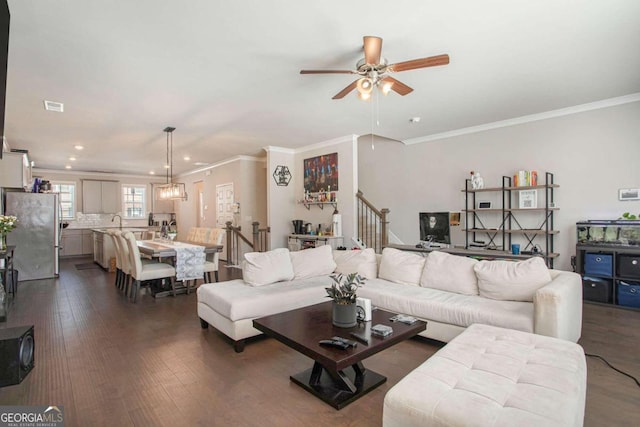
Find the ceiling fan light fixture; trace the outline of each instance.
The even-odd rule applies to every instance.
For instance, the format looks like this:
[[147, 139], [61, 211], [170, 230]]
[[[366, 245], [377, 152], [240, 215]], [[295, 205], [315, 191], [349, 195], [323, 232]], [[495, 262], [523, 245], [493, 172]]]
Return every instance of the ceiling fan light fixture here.
[[360, 94], [370, 94], [373, 89], [374, 84], [373, 80], [368, 77], [364, 77], [360, 79], [359, 79], [357, 83], [357, 89]]
[[371, 98], [371, 94], [369, 93], [364, 93], [358, 92], [358, 96], [361, 100], [366, 101], [367, 101]]
[[383, 79], [382, 84], [378, 85], [379, 90], [385, 95], [388, 95], [391, 90], [392, 90], [393, 82], [385, 81]]

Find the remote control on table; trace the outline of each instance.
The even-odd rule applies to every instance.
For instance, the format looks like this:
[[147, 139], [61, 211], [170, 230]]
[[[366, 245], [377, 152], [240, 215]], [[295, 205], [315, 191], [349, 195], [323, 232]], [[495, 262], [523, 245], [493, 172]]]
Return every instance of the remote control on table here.
[[325, 340], [320, 340], [319, 343], [321, 345], [330, 346], [342, 349], [347, 349], [350, 345], [341, 341], [331, 339], [327, 339]]
[[333, 340], [342, 342], [348, 345], [348, 346], [355, 347], [357, 346], [357, 342], [356, 341], [341, 337], [337, 336], [333, 336], [332, 339]]

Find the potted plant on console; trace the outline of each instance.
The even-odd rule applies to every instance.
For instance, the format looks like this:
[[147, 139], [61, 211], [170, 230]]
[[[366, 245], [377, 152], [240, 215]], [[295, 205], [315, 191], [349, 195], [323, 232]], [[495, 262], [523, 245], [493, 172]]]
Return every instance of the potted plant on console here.
[[325, 288], [329, 298], [333, 299], [332, 322], [334, 326], [345, 328], [356, 326], [357, 320], [356, 292], [359, 286], [363, 286], [365, 279], [357, 273], [351, 273], [346, 275], [340, 274], [335, 274], [330, 276], [334, 282], [331, 287]]

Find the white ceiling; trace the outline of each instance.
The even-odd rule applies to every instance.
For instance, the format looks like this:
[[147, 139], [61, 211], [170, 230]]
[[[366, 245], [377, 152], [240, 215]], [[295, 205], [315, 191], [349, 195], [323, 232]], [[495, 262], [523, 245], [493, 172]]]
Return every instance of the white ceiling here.
[[[441, 1], [425, 0], [366, 1], [216, 0], [8, 0], [11, 17], [5, 135], [11, 148], [28, 149], [38, 168], [63, 169], [68, 163], [76, 170], [164, 175], [166, 126], [174, 126], [174, 174], [198, 168], [193, 162], [215, 163], [237, 155], [263, 155], [262, 147], [277, 146], [295, 148], [353, 134], [374, 134], [405, 141], [465, 128], [627, 95], [640, 93], [640, 0]], [[352, 75], [299, 75], [300, 68], [354, 69], [362, 54], [362, 36], [377, 35], [384, 39], [382, 53], [391, 63], [445, 53], [450, 54], [450, 65], [398, 73], [393, 76], [415, 89], [405, 98], [393, 93], [374, 102], [362, 102], [353, 93], [338, 101], [330, 98], [355, 79]], [[64, 102], [65, 113], [46, 112], [43, 100]], [[381, 124], [372, 126], [372, 112], [377, 113]], [[416, 115], [423, 119], [415, 125], [408, 120]], [[73, 150], [76, 143], [86, 147], [81, 153]]]

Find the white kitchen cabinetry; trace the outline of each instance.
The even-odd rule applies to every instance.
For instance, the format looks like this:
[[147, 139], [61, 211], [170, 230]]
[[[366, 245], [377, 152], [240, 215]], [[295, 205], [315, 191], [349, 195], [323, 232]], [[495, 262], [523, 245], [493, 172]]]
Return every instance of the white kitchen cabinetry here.
[[0, 161], [0, 188], [23, 188], [28, 187], [31, 183], [31, 169], [27, 154], [26, 153], [12, 152], [4, 152]]
[[77, 256], [82, 255], [82, 230], [72, 230], [66, 229], [62, 231], [61, 240], [60, 257], [68, 256]]
[[105, 233], [100, 231], [93, 231], [94, 262], [98, 263], [102, 267], [107, 270], [111, 269], [110, 268], [110, 260], [115, 257], [115, 249], [113, 243], [112, 238]]
[[119, 209], [118, 197], [119, 193], [119, 183], [114, 181], [82, 180], [83, 204], [83, 213], [105, 213], [110, 214], [117, 213]]
[[77, 229], [62, 229], [60, 247], [60, 257], [71, 256], [91, 255], [93, 252], [93, 238], [91, 230]]

